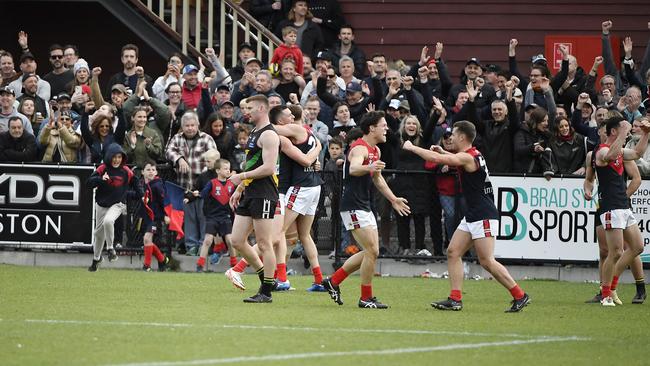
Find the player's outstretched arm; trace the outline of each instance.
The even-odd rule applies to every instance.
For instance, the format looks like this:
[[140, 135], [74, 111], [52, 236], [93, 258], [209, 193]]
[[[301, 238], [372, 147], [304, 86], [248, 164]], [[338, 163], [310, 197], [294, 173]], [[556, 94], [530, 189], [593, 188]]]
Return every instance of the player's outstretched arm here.
[[441, 149], [436, 146], [432, 146], [432, 149], [428, 150], [414, 145], [409, 141], [406, 141], [403, 146], [403, 149], [413, 152], [425, 160], [433, 162], [440, 165], [446, 165], [455, 167], [468, 165], [468, 164], [472, 163], [473, 159], [469, 154], [463, 153], [450, 154], [444, 153], [440, 153]]
[[627, 187], [626, 192], [626, 196], [631, 197], [640, 186], [642, 181], [641, 176], [639, 169], [637, 165], [634, 161], [624, 161], [624, 167], [625, 171], [630, 178], [630, 181]]

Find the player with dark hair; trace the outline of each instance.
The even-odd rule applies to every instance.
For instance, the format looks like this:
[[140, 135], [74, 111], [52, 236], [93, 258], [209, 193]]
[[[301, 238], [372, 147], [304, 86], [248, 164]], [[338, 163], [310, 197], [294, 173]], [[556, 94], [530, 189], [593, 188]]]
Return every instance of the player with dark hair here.
[[351, 274], [360, 269], [361, 283], [361, 297], [357, 305], [362, 308], [387, 309], [388, 305], [381, 303], [372, 293], [372, 281], [375, 270], [375, 265], [379, 252], [379, 241], [376, 221], [371, 208], [371, 184], [373, 183], [392, 205], [398, 214], [404, 216], [410, 214], [406, 199], [394, 195], [381, 174], [385, 166], [384, 162], [380, 160], [380, 151], [376, 144], [386, 142], [386, 135], [388, 128], [383, 112], [373, 111], [365, 114], [360, 123], [363, 136], [352, 143], [349, 150], [348, 157], [344, 165], [344, 189], [340, 207], [342, 222], [346, 229], [351, 231], [357, 243], [361, 245], [363, 250], [353, 255], [329, 278], [323, 279], [322, 284], [336, 303], [342, 305], [341, 293], [339, 285]]
[[143, 271], [150, 272], [152, 255], [156, 256], [158, 263], [158, 271], [165, 271], [166, 267], [169, 262], [169, 258], [162, 253], [159, 248], [153, 241], [154, 235], [159, 234], [158, 230], [162, 228], [163, 222], [169, 223], [169, 218], [165, 214], [164, 207], [165, 187], [163, 182], [157, 175], [157, 168], [156, 163], [152, 160], [147, 160], [144, 164], [143, 170], [144, 188], [143, 204], [141, 213], [142, 223], [141, 227], [145, 233], [143, 238], [144, 252]]
[[473, 124], [467, 121], [458, 121], [453, 126], [451, 143], [457, 153], [450, 153], [435, 145], [428, 150], [415, 146], [409, 141], [405, 142], [403, 148], [416, 154], [428, 161], [452, 167], [458, 167], [462, 190], [467, 206], [467, 213], [454, 233], [448, 248], [448, 267], [451, 289], [450, 296], [445, 300], [433, 302], [432, 307], [442, 310], [461, 310], [463, 306], [462, 301], [462, 294], [463, 270], [462, 257], [473, 245], [478, 256], [481, 266], [486, 270], [501, 284], [508, 289], [513, 297], [512, 306], [505, 312], [519, 312], [530, 302], [530, 298], [517, 284], [504, 266], [495, 260], [494, 255], [495, 238], [499, 229], [499, 214], [494, 203], [494, 197], [487, 167], [484, 158], [472, 144], [476, 136], [476, 130]]

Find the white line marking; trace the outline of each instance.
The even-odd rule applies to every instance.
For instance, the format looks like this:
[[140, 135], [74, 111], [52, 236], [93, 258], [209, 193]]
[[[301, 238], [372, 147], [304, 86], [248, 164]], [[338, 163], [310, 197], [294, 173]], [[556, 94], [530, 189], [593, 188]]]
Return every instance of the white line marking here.
[[580, 341], [587, 340], [587, 338], [571, 337], [557, 337], [553, 338], [541, 338], [525, 340], [516, 340], [496, 342], [488, 342], [464, 344], [452, 344], [439, 346], [410, 348], [387, 349], [381, 350], [364, 350], [332, 352], [324, 352], [254, 356], [247, 356], [216, 359], [207, 359], [199, 360], [146, 362], [142, 363], [113, 364], [108, 366], [171, 366], [194, 365], [206, 365], [247, 362], [264, 361], [275, 361], [314, 358], [350, 356], [368, 356], [389, 355], [413, 353], [421, 353], [465, 349], [476, 349], [490, 347], [508, 346], [540, 343], [570, 341]]
[[39, 319], [24, 319], [28, 323], [62, 324], [83, 325], [125, 326], [143, 326], [173, 328], [209, 328], [232, 329], [284, 330], [291, 331], [305, 331], [310, 332], [317, 331], [321, 332], [326, 331], [358, 333], [385, 333], [408, 334], [431, 335], [448, 335], [490, 337], [496, 336], [500, 337], [521, 338], [552, 338], [551, 336], [535, 335], [526, 335], [506, 333], [490, 333], [446, 331], [412, 330], [400, 329], [364, 329], [342, 328], [291, 327], [289, 326], [255, 325], [203, 324], [180, 323], [140, 322], [118, 321], [95, 321], [73, 320]]

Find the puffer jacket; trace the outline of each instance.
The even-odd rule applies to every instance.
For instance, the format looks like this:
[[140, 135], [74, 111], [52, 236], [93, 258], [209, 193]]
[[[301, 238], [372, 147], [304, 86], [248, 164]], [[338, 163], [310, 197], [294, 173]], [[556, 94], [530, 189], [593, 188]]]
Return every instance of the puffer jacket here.
[[66, 163], [73, 163], [77, 162], [78, 150], [81, 146], [82, 140], [81, 136], [76, 133], [72, 127], [67, 127], [63, 126], [59, 129], [53, 128], [52, 129], [48, 123], [43, 129], [39, 137], [40, 144], [45, 150], [42, 162], [52, 162], [56, 150], [58, 150], [61, 158], [61, 162]]

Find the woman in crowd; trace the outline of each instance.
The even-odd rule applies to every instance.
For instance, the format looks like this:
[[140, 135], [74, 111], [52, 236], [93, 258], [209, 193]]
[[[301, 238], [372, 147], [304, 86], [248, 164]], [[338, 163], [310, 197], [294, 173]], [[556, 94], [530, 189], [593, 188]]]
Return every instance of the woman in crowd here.
[[[425, 248], [424, 242], [425, 236], [425, 219], [429, 215], [430, 205], [428, 200], [431, 195], [431, 186], [423, 183], [427, 180], [424, 176], [414, 176], [408, 173], [403, 175], [398, 173], [390, 183], [391, 188], [397, 196], [406, 198], [412, 213], [406, 216], [396, 215], [398, 239], [403, 255], [413, 255]], [[399, 146], [395, 147], [396, 156], [394, 168], [398, 170], [421, 171], [424, 167], [424, 160], [415, 154], [399, 147], [406, 141], [411, 141], [414, 145], [425, 148], [425, 143], [421, 125], [417, 117], [410, 115], [403, 120], [399, 129]], [[415, 230], [415, 251], [411, 251], [410, 230], [410, 223], [413, 219]]]
[[556, 174], [569, 174], [584, 175], [585, 171], [584, 163], [586, 154], [585, 149], [585, 140], [583, 136], [575, 132], [568, 119], [561, 117], [557, 117], [555, 125], [555, 130], [553, 136], [550, 141], [550, 147], [553, 153], [553, 167]]
[[332, 137], [339, 136], [344, 140], [346, 139], [346, 134], [353, 128], [357, 126], [354, 120], [350, 115], [350, 111], [348, 105], [342, 102], [334, 104], [333, 109], [335, 116], [335, 120], [333, 124], [333, 128], [330, 130], [330, 134]]
[[[126, 124], [124, 117], [123, 112], [118, 112], [118, 121], [115, 130], [113, 128], [113, 116], [102, 105], [91, 117], [87, 113], [83, 113], [80, 127], [84, 141], [91, 151], [91, 163], [101, 163], [104, 157], [105, 148], [112, 143], [123, 145], [124, 141]], [[89, 128], [89, 119], [92, 119], [92, 123]]]
[[135, 164], [138, 168], [143, 169], [146, 162], [150, 160], [159, 161], [163, 157], [162, 140], [157, 130], [147, 126], [148, 117], [146, 107], [139, 106], [134, 108], [131, 117], [132, 123], [132, 127], [126, 136], [123, 146], [130, 164]]
[[552, 153], [549, 144], [550, 137], [549, 130], [549, 121], [547, 111], [541, 107], [536, 107], [530, 113], [525, 125], [520, 130], [516, 132], [514, 139], [514, 157], [513, 168], [515, 173], [542, 174], [548, 176], [553, 174], [553, 170], [551, 164]]
[[231, 160], [231, 155], [235, 145], [235, 141], [231, 130], [226, 127], [223, 119], [217, 112], [213, 112], [208, 117], [202, 129], [202, 131], [211, 136], [214, 140], [217, 146], [217, 150], [218, 150], [222, 159]]
[[21, 113], [27, 117], [31, 124], [34, 132], [34, 136], [38, 136], [40, 128], [44, 118], [40, 113], [35, 113], [35, 102], [34, 98], [28, 97], [24, 97], [21, 101], [18, 107], [18, 112]]
[[55, 113], [48, 123], [44, 126], [39, 137], [39, 141], [44, 150], [43, 162], [66, 163], [77, 163], [78, 151], [81, 145], [82, 141], [81, 136], [77, 134], [72, 126], [72, 118], [69, 112]]
[[182, 100], [182, 88], [180, 84], [176, 82], [173, 82], [168, 85], [165, 91], [168, 97], [165, 103], [169, 109], [170, 117], [170, 122], [167, 129], [162, 131], [163, 138], [166, 147], [173, 135], [179, 133], [181, 117], [185, 112], [187, 108]]

